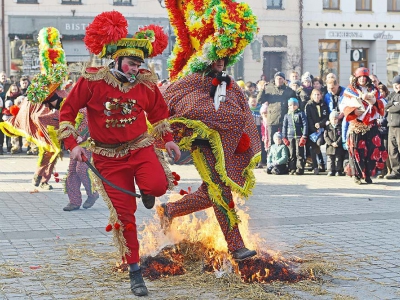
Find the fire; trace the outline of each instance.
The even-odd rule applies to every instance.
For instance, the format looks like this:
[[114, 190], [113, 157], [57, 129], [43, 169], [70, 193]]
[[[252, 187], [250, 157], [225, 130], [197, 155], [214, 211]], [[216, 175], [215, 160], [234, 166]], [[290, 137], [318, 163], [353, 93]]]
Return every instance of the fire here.
[[[236, 208], [241, 221], [239, 228], [246, 246], [251, 249], [256, 249], [258, 254], [255, 258], [236, 263], [228, 253], [226, 242], [216, 219], [212, 208], [205, 211], [205, 217], [199, 217], [193, 214], [174, 219], [169, 230], [164, 234], [157, 215], [145, 225], [143, 230], [139, 232], [141, 244], [141, 265], [144, 276], [153, 279], [184, 274], [186, 270], [185, 266], [190, 263], [201, 261], [205, 272], [213, 272], [218, 277], [235, 272], [240, 276], [243, 282], [249, 283], [253, 282], [264, 283], [278, 280], [294, 282], [305, 279], [305, 275], [295, 273], [295, 263], [281, 257], [279, 253], [270, 251], [266, 252], [259, 249], [266, 249], [265, 242], [258, 234], [250, 233], [249, 228], [249, 216], [245, 210], [240, 208], [244, 201], [235, 196]], [[172, 194], [170, 201], [179, 200], [182, 196], [178, 194]]]

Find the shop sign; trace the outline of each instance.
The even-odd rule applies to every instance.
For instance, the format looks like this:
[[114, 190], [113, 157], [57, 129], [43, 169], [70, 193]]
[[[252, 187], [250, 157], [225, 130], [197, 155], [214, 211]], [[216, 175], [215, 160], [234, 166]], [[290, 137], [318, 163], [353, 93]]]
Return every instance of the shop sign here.
[[325, 38], [330, 39], [340, 39], [363, 40], [400, 40], [400, 32], [396, 31], [379, 31], [373, 30], [375, 31], [365, 30], [326, 30]]

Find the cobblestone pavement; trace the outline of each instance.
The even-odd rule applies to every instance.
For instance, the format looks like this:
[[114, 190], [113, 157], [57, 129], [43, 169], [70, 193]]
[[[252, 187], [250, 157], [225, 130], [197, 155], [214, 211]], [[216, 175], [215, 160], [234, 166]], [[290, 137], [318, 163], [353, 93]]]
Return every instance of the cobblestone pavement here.
[[[308, 173], [302, 176], [268, 175], [258, 168], [256, 172], [257, 183], [254, 194], [248, 201], [251, 231], [258, 234], [266, 240], [269, 249], [281, 252], [284, 256], [317, 257], [331, 263], [334, 267], [329, 275], [325, 275], [314, 287], [300, 289], [297, 285], [266, 286], [276, 299], [377, 299], [400, 299], [400, 205], [399, 200], [400, 182], [375, 178], [373, 185], [355, 185], [349, 177], [330, 177]], [[15, 156], [5, 155], [0, 157], [0, 299], [135, 299], [129, 290], [129, 282], [126, 274], [117, 274], [111, 270], [114, 252], [111, 235], [103, 231], [108, 219], [108, 210], [101, 199], [91, 209], [65, 212], [61, 209], [69, 202], [60, 183], [51, 182], [55, 190], [34, 192], [34, 188], [30, 183], [37, 158], [20, 154]], [[149, 281], [150, 299], [239, 299], [229, 294], [223, 296], [216, 290], [210, 290], [193, 287], [192, 291], [177, 288], [168, 281]], [[194, 166], [172, 166], [181, 176], [180, 188], [197, 187], [200, 181]], [[154, 210], [146, 210], [140, 205], [137, 215], [138, 224], [153, 218]], [[57, 170], [63, 176], [69, 163], [67, 157], [58, 163]], [[259, 297], [259, 299], [269, 299], [270, 293]]]

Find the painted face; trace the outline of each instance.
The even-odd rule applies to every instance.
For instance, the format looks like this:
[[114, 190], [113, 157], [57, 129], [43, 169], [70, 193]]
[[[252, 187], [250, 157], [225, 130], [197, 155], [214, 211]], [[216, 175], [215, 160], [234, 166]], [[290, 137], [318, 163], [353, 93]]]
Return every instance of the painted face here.
[[314, 91], [312, 94], [312, 100], [317, 103], [319, 103], [321, 99], [322, 96], [320, 92], [318, 91]]
[[138, 72], [141, 65], [141, 62], [131, 57], [124, 57], [121, 62], [121, 69], [123, 73], [129, 77], [130, 77], [133, 75], [135, 75], [136, 76]]
[[361, 76], [357, 78], [357, 81], [358, 85], [363, 86], [365, 86], [367, 83], [367, 76]]
[[224, 69], [225, 65], [225, 61], [224, 59], [220, 59], [216, 61], [212, 64], [212, 70], [217, 73], [222, 72]]

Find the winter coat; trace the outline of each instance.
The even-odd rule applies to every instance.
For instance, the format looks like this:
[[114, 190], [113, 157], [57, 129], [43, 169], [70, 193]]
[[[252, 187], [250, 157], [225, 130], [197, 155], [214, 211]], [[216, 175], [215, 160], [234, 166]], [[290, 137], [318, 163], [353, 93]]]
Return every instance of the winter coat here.
[[387, 117], [388, 127], [400, 127], [400, 93], [392, 92], [388, 97], [388, 103], [385, 109], [387, 112]]
[[287, 113], [284, 118], [282, 130], [282, 137], [285, 138], [289, 139], [289, 140], [293, 138], [300, 138], [303, 136], [307, 138], [308, 136], [308, 125], [307, 118], [304, 112], [298, 108], [296, 111]]
[[[324, 137], [326, 144], [326, 154], [329, 155], [343, 155], [345, 154], [345, 150], [343, 149], [342, 140], [342, 127], [339, 123], [335, 128], [332, 124], [329, 124], [326, 128], [324, 132]], [[334, 147], [333, 148], [332, 143], [336, 142], [338, 146], [339, 147]]]
[[299, 99], [299, 107], [303, 112], [305, 109], [305, 107], [308, 102], [312, 98], [310, 98], [312, 90], [312, 89], [313, 88], [309, 89], [302, 87], [301, 87], [297, 90], [296, 95], [297, 93], [297, 99]]
[[282, 125], [285, 114], [288, 112], [288, 99], [292, 97], [296, 98], [296, 93], [290, 88], [285, 85], [278, 87], [273, 83], [268, 83], [262, 91], [260, 91], [257, 97], [258, 102], [261, 104], [268, 102], [267, 118], [267, 122], [269, 126], [274, 125]]
[[[305, 111], [307, 118], [309, 131], [308, 133], [309, 135], [317, 131], [318, 130], [315, 126], [316, 123], [319, 123], [321, 129], [326, 127], [326, 122], [328, 121], [329, 117], [328, 107], [326, 105], [322, 100], [318, 104], [312, 100], [311, 100], [307, 103]], [[320, 106], [320, 112], [318, 112], [318, 110], [317, 106]]]
[[287, 164], [289, 157], [289, 151], [287, 147], [282, 143], [280, 145], [276, 144], [271, 145], [268, 155], [267, 160], [267, 165], [277, 164], [278, 165], [283, 165]]

